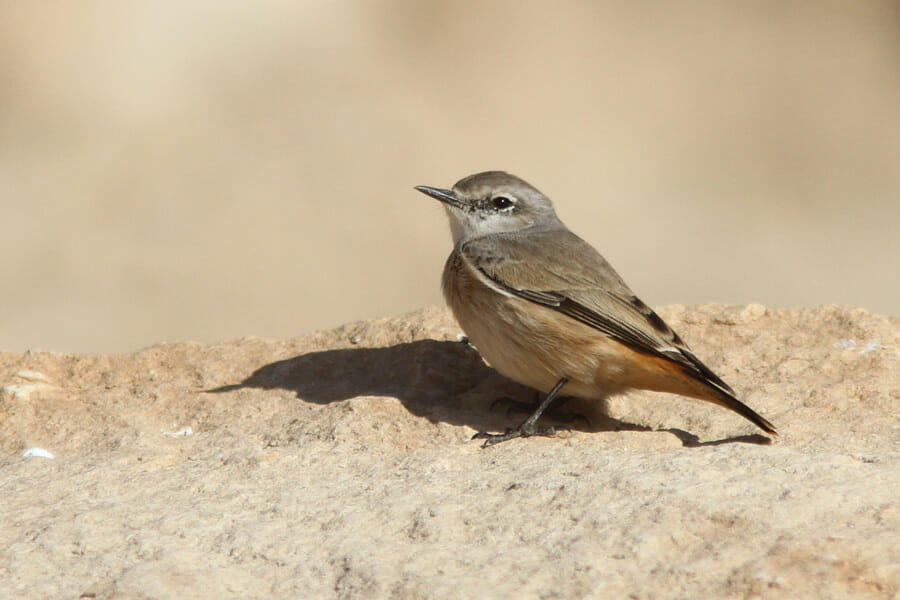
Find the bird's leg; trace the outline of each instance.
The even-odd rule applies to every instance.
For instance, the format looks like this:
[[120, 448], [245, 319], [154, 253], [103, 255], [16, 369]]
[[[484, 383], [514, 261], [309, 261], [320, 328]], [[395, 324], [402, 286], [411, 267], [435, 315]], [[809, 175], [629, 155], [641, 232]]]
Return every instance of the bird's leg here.
[[519, 437], [528, 437], [536, 435], [553, 436], [560, 427], [555, 425], [544, 428], [536, 428], [536, 422], [558, 396], [564, 385], [569, 381], [567, 377], [562, 377], [550, 391], [532, 414], [515, 429], [508, 429], [504, 434], [492, 434], [485, 432], [480, 432], [474, 435], [472, 439], [485, 439], [482, 448]]

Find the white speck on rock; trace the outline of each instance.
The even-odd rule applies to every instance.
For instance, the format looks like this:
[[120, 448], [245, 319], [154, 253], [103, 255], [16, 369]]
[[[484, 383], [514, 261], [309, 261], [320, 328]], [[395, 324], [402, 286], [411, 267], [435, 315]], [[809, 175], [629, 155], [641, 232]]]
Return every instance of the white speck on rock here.
[[[860, 354], [865, 354], [876, 350], [893, 348], [892, 346], [880, 344], [879, 342], [869, 341], [863, 346], [858, 348]], [[856, 349], [858, 346], [857, 340], [848, 338], [840, 340], [834, 344], [835, 348], [843, 350], [852, 349]]]
[[33, 447], [26, 450], [22, 453], [22, 458], [39, 458], [54, 459], [54, 455], [47, 450], [39, 447]]
[[173, 432], [162, 431], [162, 435], [169, 437], [184, 437], [189, 436], [193, 434], [192, 428], [189, 426], [183, 428]]

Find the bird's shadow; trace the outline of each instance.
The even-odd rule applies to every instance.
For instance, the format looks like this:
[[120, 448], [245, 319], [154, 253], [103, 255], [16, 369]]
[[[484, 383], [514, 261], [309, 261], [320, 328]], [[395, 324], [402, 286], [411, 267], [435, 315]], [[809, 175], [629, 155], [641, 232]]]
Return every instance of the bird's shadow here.
[[772, 443], [772, 439], [760, 434], [753, 434], [729, 437], [717, 440], [701, 441], [698, 436], [678, 428], [668, 428], [659, 430], [671, 433], [681, 440], [683, 446], [691, 448], [699, 447], [716, 446], [731, 443], [742, 443], [758, 445], [768, 445]]
[[[421, 340], [387, 347], [337, 349], [308, 353], [264, 365], [240, 382], [204, 391], [208, 393], [222, 393], [247, 388], [288, 390], [305, 402], [328, 404], [362, 396], [396, 397], [410, 413], [437, 422], [468, 426], [479, 431], [497, 431], [516, 424], [525, 417], [509, 414], [501, 408], [491, 410], [494, 399], [503, 396], [531, 400], [534, 392], [505, 378], [485, 364], [475, 350], [466, 343], [430, 340]], [[629, 423], [604, 415], [592, 415], [589, 423], [577, 419], [568, 424], [571, 428], [586, 431], [653, 431], [648, 427]], [[733, 442], [767, 443], [769, 439], [762, 436], [741, 436], [703, 443], [694, 435], [679, 429], [667, 429], [687, 447], [715, 445]]]

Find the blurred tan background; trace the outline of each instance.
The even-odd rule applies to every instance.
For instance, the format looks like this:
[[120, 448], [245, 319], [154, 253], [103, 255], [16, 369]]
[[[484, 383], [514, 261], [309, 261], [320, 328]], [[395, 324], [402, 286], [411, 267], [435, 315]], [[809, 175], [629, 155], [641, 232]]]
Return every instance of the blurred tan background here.
[[0, 272], [0, 348], [12, 350], [123, 351], [165, 340], [211, 341], [244, 336], [286, 337], [356, 319], [395, 314], [440, 301], [439, 274], [451, 246], [444, 216], [437, 204], [412, 190], [415, 184], [447, 186], [468, 173], [499, 168], [521, 175], [553, 198], [564, 222], [600, 249], [647, 303], [760, 302], [774, 306], [840, 303], [900, 315], [900, 7], [897, 2], [581, 2], [575, 3], [255, 2], [211, 1], [193, 2], [3, 2], [0, 17], [0, 191], [3, 201]]

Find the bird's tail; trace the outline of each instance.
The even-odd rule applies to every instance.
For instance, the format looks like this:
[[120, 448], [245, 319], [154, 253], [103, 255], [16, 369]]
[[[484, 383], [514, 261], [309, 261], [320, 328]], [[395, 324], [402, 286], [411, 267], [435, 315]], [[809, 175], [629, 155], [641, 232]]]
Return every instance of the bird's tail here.
[[691, 352], [686, 348], [682, 348], [680, 354], [683, 361], [681, 365], [684, 374], [694, 380], [695, 392], [693, 396], [713, 403], [728, 409], [744, 417], [769, 434], [777, 435], [777, 431], [771, 423], [735, 397], [734, 391], [729, 385], [716, 375]]
[[703, 399], [711, 402], [737, 413], [753, 423], [758, 427], [767, 433], [774, 435], [778, 435], [772, 423], [760, 415], [733, 395], [715, 387], [709, 386], [710, 394], [704, 394]]

